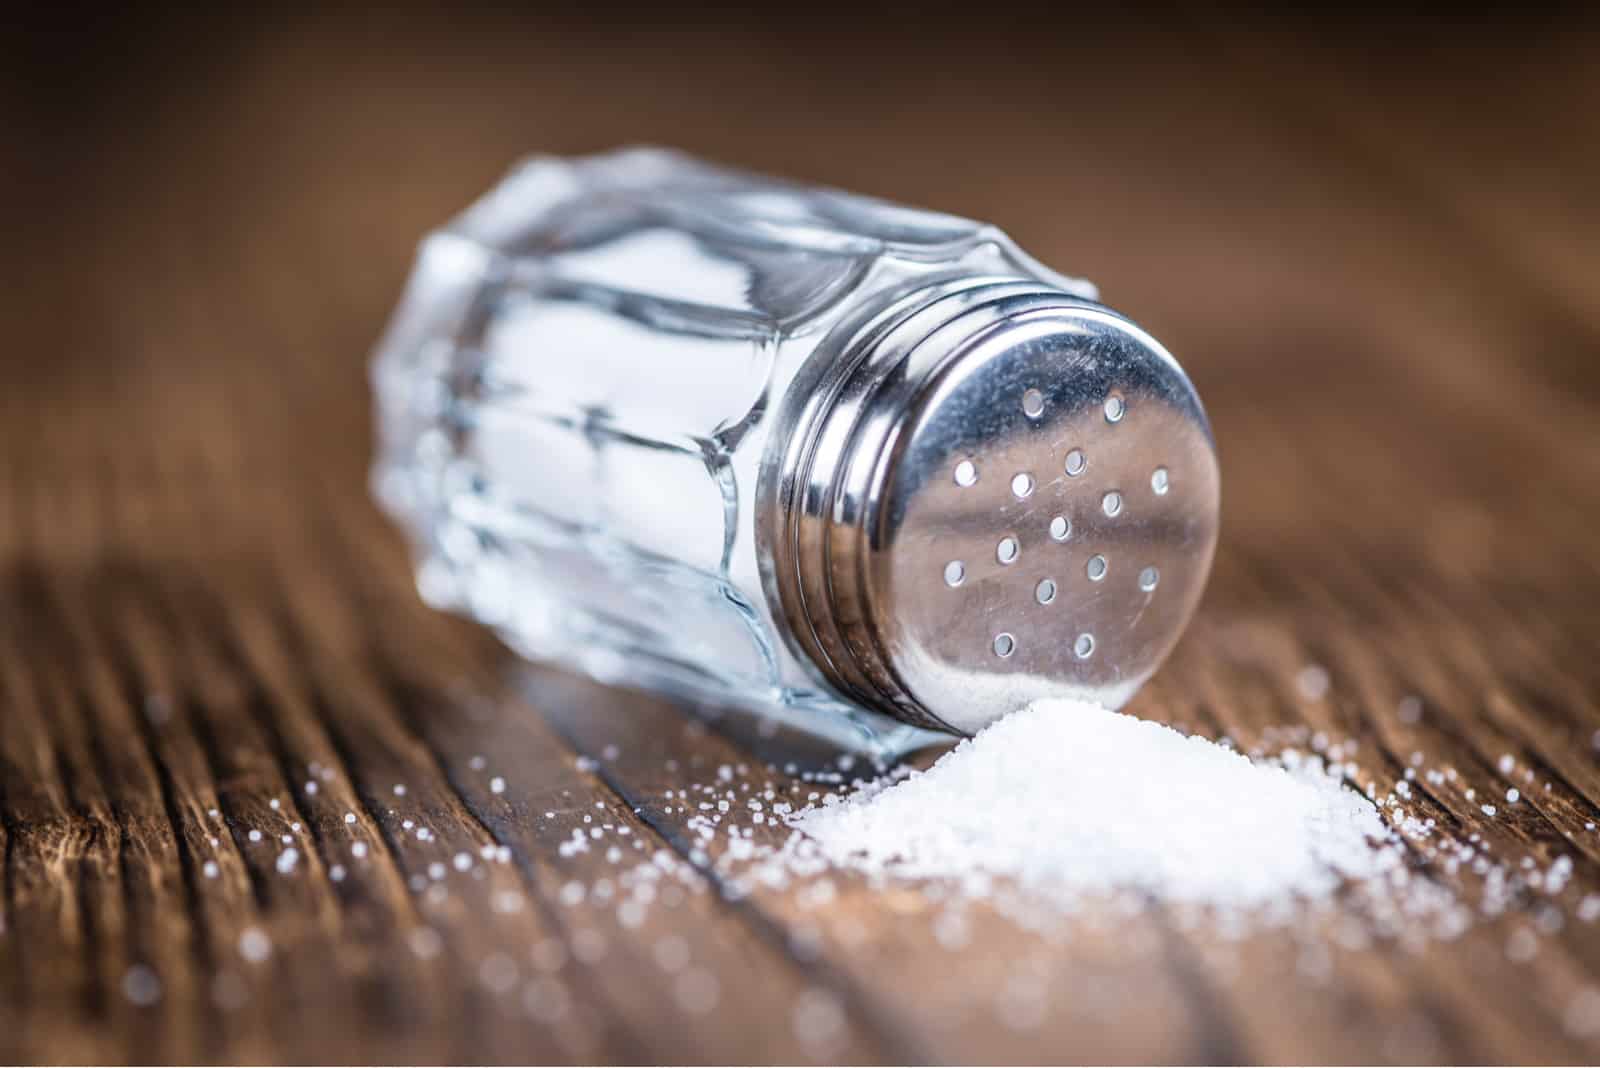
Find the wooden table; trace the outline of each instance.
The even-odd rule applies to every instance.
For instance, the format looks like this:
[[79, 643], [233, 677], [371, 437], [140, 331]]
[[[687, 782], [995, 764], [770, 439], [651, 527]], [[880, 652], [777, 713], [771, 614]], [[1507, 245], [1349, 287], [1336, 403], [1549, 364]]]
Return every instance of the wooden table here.
[[[133, 23], [37, 41], [5, 171], [5, 371], [0, 428], [0, 1060], [905, 1061], [1592, 1061], [1600, 1052], [1600, 929], [1577, 917], [1580, 898], [1600, 889], [1600, 620], [1600, 73], [1588, 29], [1538, 22], [1442, 32], [1417, 23], [1246, 32], [1198, 19], [1157, 34], [1087, 24], [852, 28], [541, 23], [465, 15], [433, 21], [278, 17], [262, 25]], [[1172, 923], [1159, 907], [1046, 942], [978, 909], [966, 947], [941, 945], [922, 897], [843, 881], [827, 904], [776, 890], [735, 901], [695, 892], [630, 928], [607, 903], [565, 904], [563, 887], [603, 877], [605, 858], [558, 849], [585, 812], [682, 857], [692, 837], [658, 799], [677, 776], [766, 757], [669, 704], [523, 667], [481, 630], [420, 605], [400, 542], [365, 496], [370, 434], [364, 361], [406, 274], [413, 243], [529, 150], [578, 152], [638, 139], [1000, 222], [1043, 260], [1090, 276], [1183, 358], [1210, 409], [1224, 466], [1224, 534], [1206, 602], [1172, 661], [1133, 703], [1137, 713], [1252, 745], [1267, 727], [1299, 725], [1356, 741], [1363, 774], [1387, 792], [1416, 752], [1459, 779], [1418, 788], [1417, 812], [1509, 859], [1572, 857], [1573, 880], [1451, 940], [1350, 949], [1269, 931], [1238, 940]], [[1535, 775], [1521, 802], [1485, 817], [1479, 803], [1506, 790], [1501, 754]], [[453, 857], [504, 845], [511, 859], [455, 873]], [[1300, 685], [1308, 665], [1327, 670], [1326, 695]]]

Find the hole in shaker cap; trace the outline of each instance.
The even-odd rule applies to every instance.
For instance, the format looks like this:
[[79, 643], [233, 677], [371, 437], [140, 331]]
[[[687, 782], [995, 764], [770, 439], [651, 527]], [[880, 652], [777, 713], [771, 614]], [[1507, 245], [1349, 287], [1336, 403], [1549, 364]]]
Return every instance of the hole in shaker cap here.
[[1095, 640], [1092, 634], [1082, 633], [1076, 639], [1073, 649], [1075, 655], [1080, 659], [1086, 659], [1092, 655], [1095, 647]]
[[1067, 453], [1064, 466], [1066, 474], [1071, 477], [1076, 477], [1082, 474], [1086, 468], [1086, 457], [1081, 449], [1074, 448]]
[[1086, 574], [1089, 579], [1096, 582], [1101, 581], [1106, 575], [1108, 568], [1108, 563], [1103, 555], [1096, 554], [1089, 559], [1086, 564]]
[[978, 475], [976, 466], [970, 459], [964, 459], [957, 463], [954, 470], [954, 480], [957, 485], [964, 487], [972, 486], [977, 480]]
[[1035, 480], [1031, 474], [1024, 472], [1020, 472], [1013, 477], [1011, 484], [1011, 490], [1018, 499], [1025, 499], [1033, 493], [1035, 486]]
[[1010, 634], [1004, 632], [997, 635], [993, 642], [993, 649], [996, 655], [1003, 658], [1011, 656], [1015, 650], [1016, 645], [1014, 637]]
[[945, 565], [943, 575], [945, 583], [952, 588], [960, 586], [964, 580], [966, 574], [963, 562], [956, 560], [952, 560]]
[[1145, 592], [1151, 592], [1157, 587], [1160, 577], [1159, 570], [1153, 566], [1147, 566], [1139, 573], [1138, 580], [1140, 588]]
[[1024, 414], [1030, 418], [1036, 419], [1042, 415], [1044, 407], [1044, 396], [1038, 389], [1029, 388], [1024, 392], [1022, 400], [1022, 407]]
[[1049, 532], [1052, 539], [1059, 542], [1067, 540], [1071, 532], [1071, 522], [1064, 516], [1058, 515], [1051, 519], [1049, 526]]
[[1035, 592], [1036, 598], [1039, 604], [1044, 605], [1050, 604], [1056, 598], [1057, 586], [1053, 580], [1047, 578], [1042, 580], [1037, 584]]
[[1151, 473], [1151, 488], [1156, 495], [1165, 495], [1170, 487], [1170, 477], [1167, 467], [1158, 467]]
[[1105, 493], [1102, 499], [1102, 507], [1105, 514], [1109, 517], [1116, 517], [1122, 509], [1123, 499], [1119, 491], [1112, 490]]
[[1126, 404], [1120, 394], [1112, 393], [1104, 403], [1104, 414], [1107, 421], [1111, 423], [1119, 423], [1126, 413]]
[[997, 545], [996, 555], [998, 560], [1001, 564], [1011, 564], [1017, 559], [1020, 553], [1020, 547], [1016, 538], [1008, 535], [1002, 538]]

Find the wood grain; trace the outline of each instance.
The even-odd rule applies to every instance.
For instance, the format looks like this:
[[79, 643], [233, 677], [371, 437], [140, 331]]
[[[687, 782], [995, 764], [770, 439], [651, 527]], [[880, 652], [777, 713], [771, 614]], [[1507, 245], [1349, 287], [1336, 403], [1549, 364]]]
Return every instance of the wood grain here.
[[[1577, 901], [1600, 890], [1600, 620], [1600, 222], [1593, 26], [1551, 23], [1426, 38], [1417, 27], [1244, 30], [1197, 18], [1155, 34], [1105, 25], [1032, 32], [934, 22], [918, 35], [693, 22], [610, 31], [576, 21], [319, 17], [255, 24], [144, 24], [125, 49], [113, 26], [78, 84], [58, 84], [41, 58], [11, 125], [25, 149], [4, 177], [7, 338], [0, 417], [0, 1060], [53, 1062], [1594, 1061], [1600, 1022], [1600, 930], [1577, 917]], [[1508, 860], [1573, 858], [1574, 878], [1558, 895], [1527, 895], [1458, 938], [1349, 948], [1321, 932], [1272, 930], [1234, 939], [1155, 906], [1135, 919], [1091, 915], [1044, 939], [981, 907], [954, 940], [925, 898], [840, 878], [825, 902], [791, 887], [730, 896], [667, 791], [727, 763], [782, 791], [807, 788], [768, 762], [788, 751], [655, 700], [520, 663], [479, 629], [419, 604], [401, 542], [366, 500], [370, 426], [364, 363], [424, 230], [465, 204], [522, 152], [588, 150], [651, 140], [759, 168], [996, 220], [1044, 260], [1087, 275], [1179, 353], [1207, 401], [1224, 463], [1224, 536], [1201, 616], [1134, 711], [1248, 746], [1289, 725], [1356, 741], [1362, 780], [1388, 791], [1418, 752], [1459, 779], [1418, 788], [1416, 811]], [[636, 923], [565, 890], [615, 875], [602, 854], [560, 848], [586, 814], [640, 854], [706, 869]], [[1481, 798], [1504, 793], [1503, 754], [1535, 775], [1523, 802], [1486, 817]], [[1295, 681], [1309, 664], [1328, 671], [1328, 695], [1309, 699]], [[795, 1017], [800, 1005], [823, 1016], [827, 1041]]]

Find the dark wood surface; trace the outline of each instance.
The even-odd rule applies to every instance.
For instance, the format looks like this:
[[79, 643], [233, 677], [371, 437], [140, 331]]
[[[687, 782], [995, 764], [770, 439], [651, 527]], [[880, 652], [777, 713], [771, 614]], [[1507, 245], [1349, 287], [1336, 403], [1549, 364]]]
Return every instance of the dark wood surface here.
[[[0, 461], [0, 1061], [582, 1061], [1594, 1061], [1600, 997], [1600, 929], [1577, 919], [1576, 901], [1600, 889], [1600, 649], [1600, 74], [1591, 30], [1552, 22], [1441, 32], [1421, 25], [1242, 31], [1199, 20], [1155, 34], [1062, 24], [927, 31], [551, 24], [461, 18], [283, 19], [261, 26], [117, 26], [80, 41], [46, 37], [9, 137]], [[604, 858], [557, 848], [587, 812], [682, 857], [692, 837], [658, 799], [686, 773], [765, 758], [668, 704], [524, 667], [479, 629], [420, 605], [400, 541], [366, 499], [369, 428], [364, 362], [424, 230], [465, 204], [523, 151], [590, 151], [636, 139], [1000, 222], [1045, 261], [1087, 276], [1179, 353], [1208, 403], [1224, 465], [1224, 529], [1212, 584], [1192, 630], [1133, 710], [1250, 745], [1268, 728], [1299, 725], [1357, 741], [1363, 775], [1387, 791], [1415, 751], [1460, 779], [1421, 789], [1416, 811], [1510, 859], [1572, 857], [1576, 874], [1558, 896], [1531, 895], [1455, 940], [1358, 948], [1278, 930], [1235, 941], [1163, 916], [1093, 917], [1049, 941], [978, 909], [964, 949], [940, 944], [925, 900], [841, 882], [831, 903], [771, 890], [735, 902], [693, 891], [629, 928], [609, 905], [562, 903], [562, 886], [604, 876]], [[1537, 776], [1524, 801], [1487, 818], [1465, 792], [1504, 793], [1504, 753]], [[418, 894], [430, 866], [498, 844], [512, 859]], [[303, 859], [288, 877], [248, 829], [289, 836]], [[1327, 696], [1311, 700], [1295, 682], [1309, 664], [1329, 672]]]

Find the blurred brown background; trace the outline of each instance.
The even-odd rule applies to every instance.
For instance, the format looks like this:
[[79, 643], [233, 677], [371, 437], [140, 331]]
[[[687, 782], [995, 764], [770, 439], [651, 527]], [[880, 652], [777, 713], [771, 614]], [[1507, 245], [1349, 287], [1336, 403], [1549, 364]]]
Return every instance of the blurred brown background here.
[[[1571, 918], [1528, 959], [1508, 960], [1505, 945], [1540, 915], [1541, 900], [1426, 951], [1321, 947], [1327, 967], [1306, 971], [1303, 946], [1275, 933], [1233, 944], [1151, 922], [1045, 947], [992, 916], [959, 955], [936, 945], [914, 900], [886, 904], [857, 886], [815, 915], [779, 894], [733, 906], [703, 897], [636, 933], [554, 904], [563, 881], [586, 873], [533, 813], [601, 806], [665, 848], [681, 849], [683, 828], [651, 806], [664, 760], [743, 760], [737, 741], [690, 732], [673, 707], [544, 675], [529, 708], [473, 718], [484, 697], [507, 703], [512, 660], [482, 633], [417, 605], [397, 539], [365, 501], [369, 438], [364, 361], [402, 285], [414, 243], [530, 152], [580, 153], [638, 141], [997, 222], [1046, 263], [1086, 276], [1179, 355], [1207, 403], [1223, 458], [1224, 526], [1214, 580], [1198, 620], [1134, 711], [1247, 744], [1266, 726], [1300, 723], [1359, 741], [1362, 767], [1386, 790], [1415, 750], [1463, 771], [1461, 784], [1423, 792], [1418, 811], [1511, 857], [1574, 857], [1563, 909], [1600, 886], [1600, 770], [1591, 740], [1600, 724], [1600, 493], [1600, 28], [1569, 13], [1465, 20], [981, 10], [717, 15], [607, 6], [588, 15], [461, 11], [82, 18], [63, 12], [15, 32], [5, 69], [0, 406], [0, 1060], [1593, 1060], [1600, 1020], [1600, 938]], [[411, 894], [406, 880], [459, 849], [512, 847], [516, 864], [442, 905]], [[710, 1018], [689, 1014], [649, 948], [669, 933], [685, 937], [722, 997]], [[266, 804], [291, 797], [306, 877], [284, 881], [241, 830], [289, 819]], [[1463, 791], [1494, 791], [1503, 752], [1553, 786], [1491, 821]], [[538, 974], [523, 947], [573, 943], [587, 923], [610, 938], [608, 955]], [[802, 994], [844, 1006], [842, 1028], [822, 1047], [789, 1024]], [[385, 791], [405, 781], [441, 840], [405, 838]], [[335, 885], [347, 809], [381, 850]], [[1023, 1028], [1003, 1002], [1023, 960], [1046, 1001]], [[486, 793], [466, 761], [484, 751], [516, 768], [506, 797]], [[481, 981], [485, 955], [514, 946], [515, 992]], [[271, 960], [244, 966], [236, 947], [247, 929], [271, 934]], [[339, 767], [339, 784], [310, 799], [297, 791], [309, 765]], [[571, 760], [614, 742], [626, 755], [597, 777]], [[499, 915], [471, 894], [524, 893], [537, 907]], [[1294, 682], [1308, 664], [1329, 671], [1329, 694], [1309, 699]], [[157, 1000], [127, 995], [138, 968], [159, 978]], [[820, 956], [793, 950], [800, 927], [817, 933]], [[442, 951], [415, 953], [417, 929], [437, 931]], [[1423, 699], [1420, 723], [1396, 715], [1404, 696]], [[233, 830], [212, 846], [214, 807]]]

